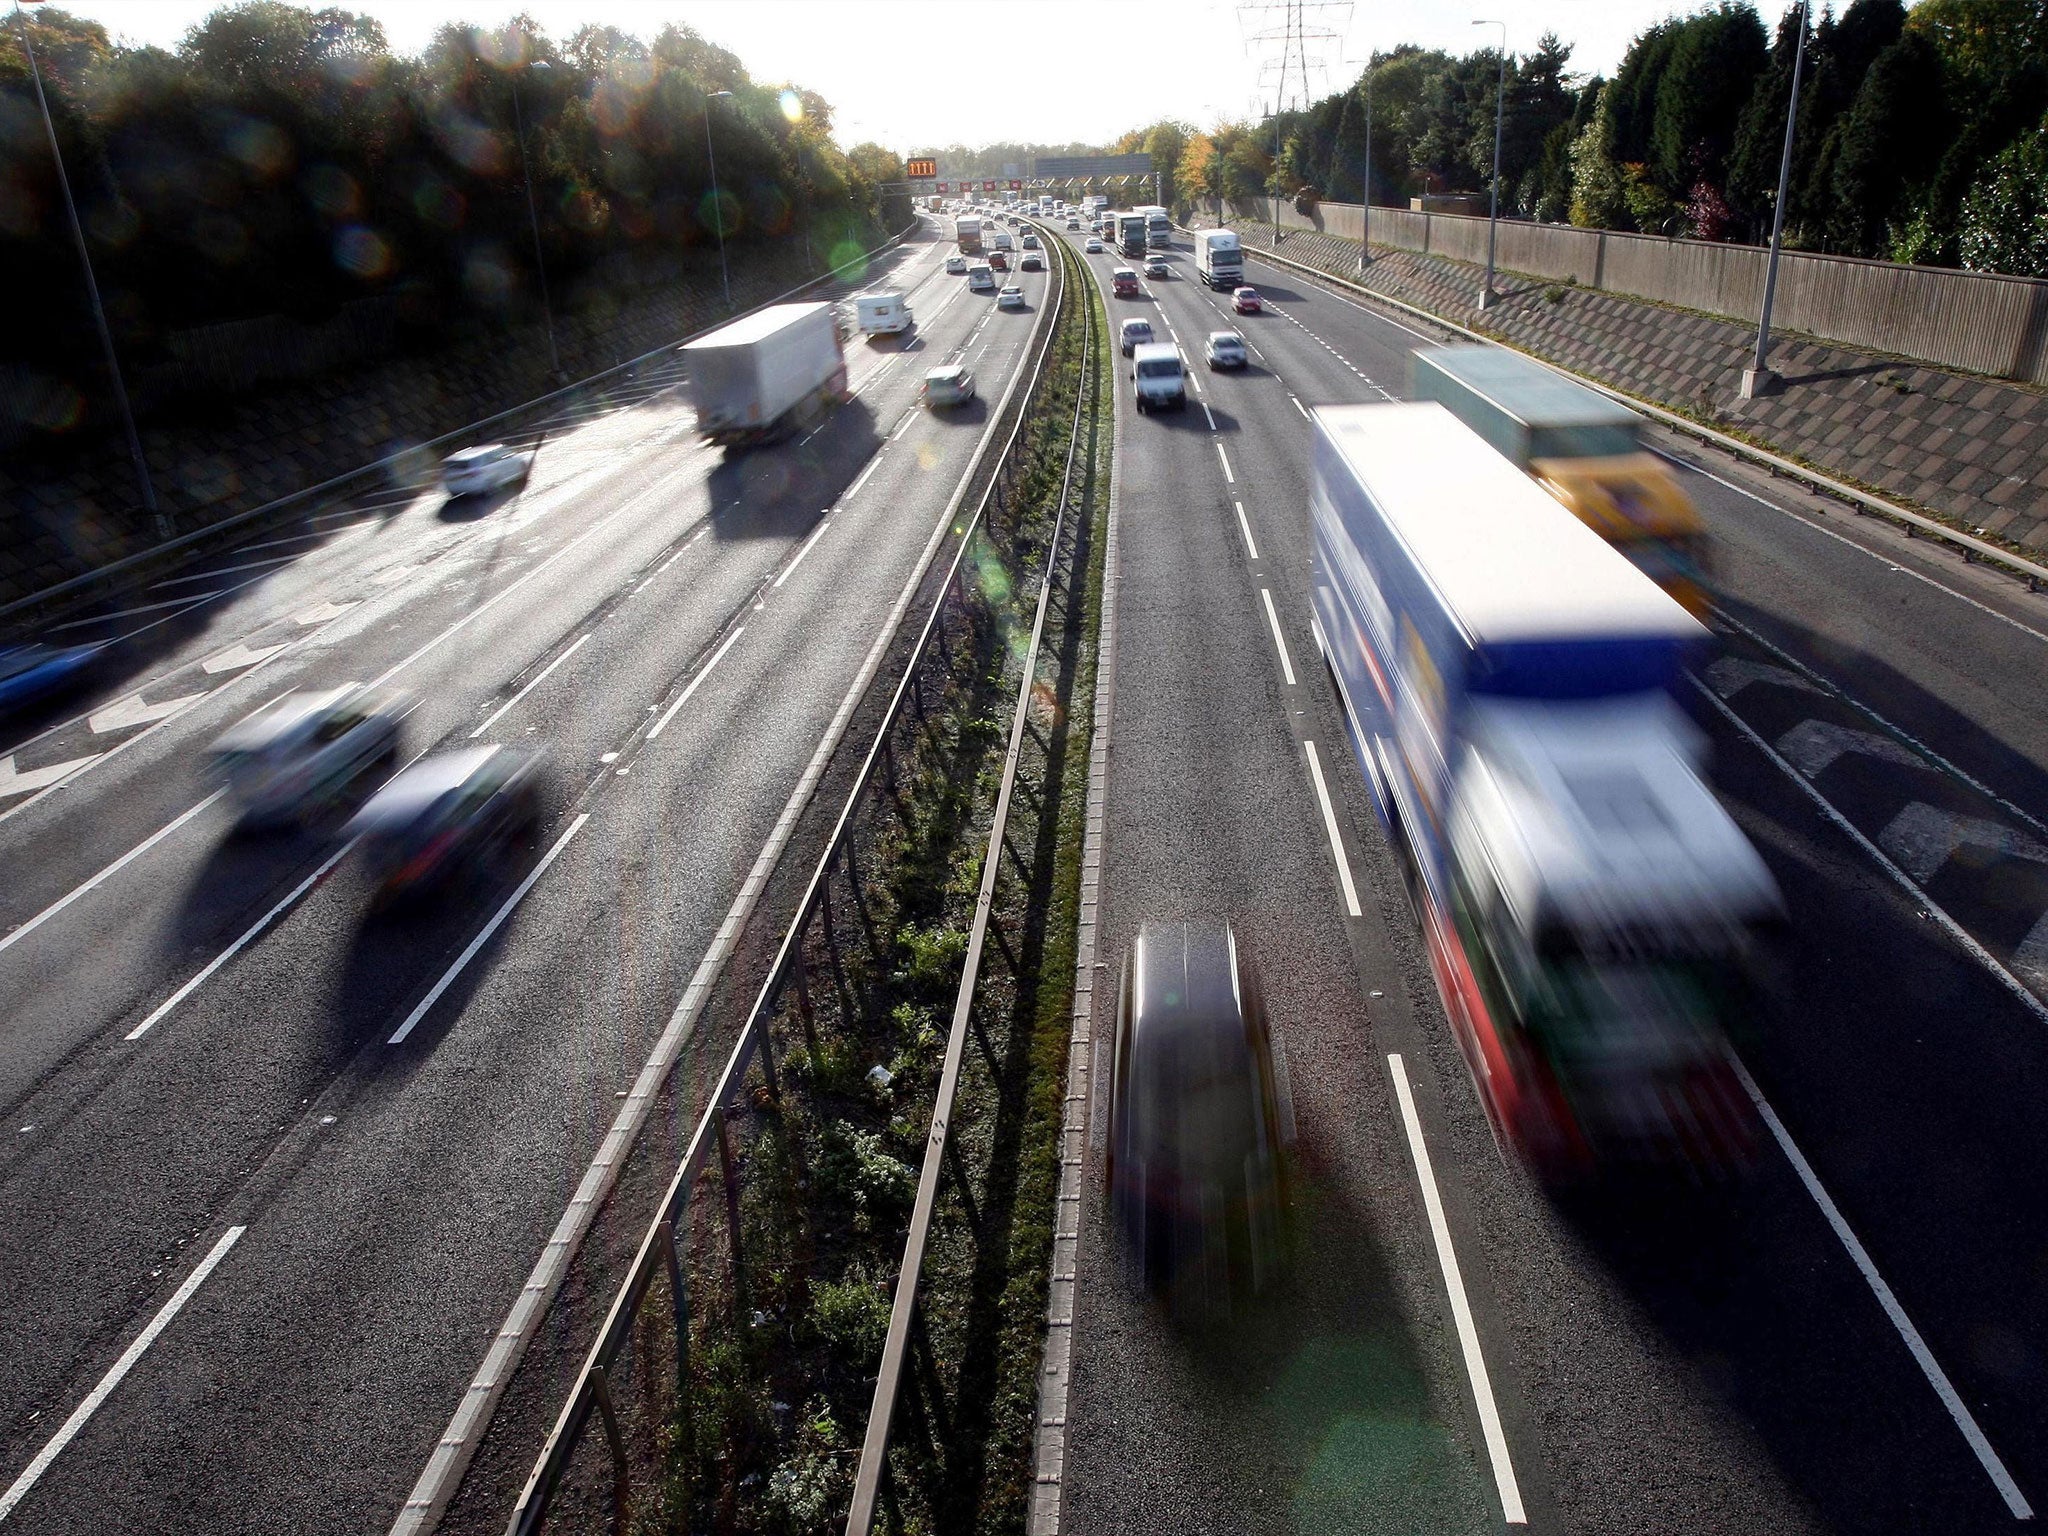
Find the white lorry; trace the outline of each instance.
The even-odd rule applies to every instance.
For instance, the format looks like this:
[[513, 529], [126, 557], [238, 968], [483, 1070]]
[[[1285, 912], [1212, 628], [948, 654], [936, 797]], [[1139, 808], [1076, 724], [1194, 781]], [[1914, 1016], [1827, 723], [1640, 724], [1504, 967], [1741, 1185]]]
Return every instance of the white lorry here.
[[909, 330], [913, 323], [913, 314], [904, 295], [896, 292], [859, 295], [856, 300], [856, 324], [861, 333], [868, 336], [896, 334]]
[[822, 302], [774, 305], [738, 319], [682, 347], [700, 433], [714, 443], [729, 446], [772, 441], [846, 398], [847, 368], [833, 306]]
[[1241, 285], [1243, 278], [1243, 260], [1241, 244], [1235, 232], [1225, 229], [1200, 231], [1195, 238], [1195, 255], [1197, 275], [1213, 290], [1231, 290]]
[[1145, 218], [1146, 244], [1148, 249], [1161, 250], [1169, 249], [1171, 245], [1172, 223], [1169, 211], [1160, 205], [1143, 205], [1132, 210]]

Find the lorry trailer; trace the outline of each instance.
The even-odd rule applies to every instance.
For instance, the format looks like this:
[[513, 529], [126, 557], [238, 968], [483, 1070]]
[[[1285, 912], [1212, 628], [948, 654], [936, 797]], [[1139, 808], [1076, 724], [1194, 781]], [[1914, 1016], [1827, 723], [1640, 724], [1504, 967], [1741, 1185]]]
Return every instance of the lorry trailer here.
[[1148, 223], [1145, 215], [1134, 211], [1117, 214], [1116, 219], [1117, 240], [1119, 252], [1126, 257], [1141, 258], [1146, 254], [1148, 237]]
[[740, 318], [682, 347], [700, 432], [714, 444], [735, 445], [775, 440], [846, 397], [847, 369], [833, 307], [825, 302], [773, 305]]
[[964, 214], [955, 219], [955, 229], [959, 252], [963, 255], [971, 256], [980, 254], [982, 249], [981, 220], [978, 215]]
[[1225, 229], [1198, 231], [1195, 237], [1195, 260], [1197, 275], [1213, 290], [1232, 290], [1243, 282], [1243, 261], [1241, 244], [1235, 232]]

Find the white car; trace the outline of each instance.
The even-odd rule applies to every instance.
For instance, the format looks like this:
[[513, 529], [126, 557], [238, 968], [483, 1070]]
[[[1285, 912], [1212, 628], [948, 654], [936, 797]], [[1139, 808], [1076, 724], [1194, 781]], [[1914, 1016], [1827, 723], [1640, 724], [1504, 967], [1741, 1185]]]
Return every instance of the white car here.
[[987, 263], [977, 263], [970, 266], [968, 273], [968, 285], [971, 291], [980, 292], [993, 292], [997, 287], [992, 269]]
[[1095, 236], [1091, 236], [1086, 239], [1084, 246], [1084, 251], [1089, 254], [1101, 254], [1104, 248], [1101, 239]]
[[972, 375], [964, 365], [954, 364], [931, 369], [926, 373], [921, 390], [923, 402], [929, 409], [964, 404], [975, 397], [975, 383]]
[[1020, 309], [1025, 308], [1025, 296], [1020, 285], [1011, 284], [1003, 287], [998, 297], [998, 307]]
[[486, 493], [524, 480], [530, 471], [534, 456], [533, 451], [516, 449], [500, 442], [462, 449], [448, 455], [442, 465], [443, 485], [449, 497]]
[[209, 776], [226, 788], [244, 826], [276, 825], [313, 814], [337, 802], [369, 773], [396, 761], [400, 723], [408, 709], [404, 696], [351, 684], [328, 690], [289, 692], [254, 712], [219, 737], [208, 754]]
[[968, 270], [968, 263], [964, 256], [956, 254], [946, 258], [944, 265], [945, 272], [949, 275], [965, 275]]
[[1148, 320], [1141, 318], [1124, 319], [1119, 328], [1119, 345], [1124, 356], [1131, 357], [1138, 346], [1153, 343], [1153, 330]]
[[1220, 330], [1209, 333], [1204, 350], [1205, 359], [1210, 370], [1243, 368], [1248, 365], [1247, 349], [1243, 337], [1235, 331]]

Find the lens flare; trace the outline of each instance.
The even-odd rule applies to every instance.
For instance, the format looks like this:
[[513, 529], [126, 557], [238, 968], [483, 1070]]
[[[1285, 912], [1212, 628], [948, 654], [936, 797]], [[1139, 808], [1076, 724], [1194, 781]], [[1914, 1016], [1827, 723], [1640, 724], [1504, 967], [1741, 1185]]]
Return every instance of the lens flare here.
[[801, 96], [793, 89], [786, 89], [780, 93], [779, 102], [782, 112], [786, 119], [793, 123], [801, 121], [804, 115], [804, 106]]

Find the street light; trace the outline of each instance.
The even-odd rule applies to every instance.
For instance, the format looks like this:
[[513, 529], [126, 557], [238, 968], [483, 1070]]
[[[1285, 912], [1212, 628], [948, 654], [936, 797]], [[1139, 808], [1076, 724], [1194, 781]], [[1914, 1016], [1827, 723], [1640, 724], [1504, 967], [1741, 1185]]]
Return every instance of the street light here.
[[732, 308], [727, 263], [723, 237], [722, 203], [719, 196], [709, 110], [710, 102], [719, 99], [730, 99], [734, 93], [726, 89], [707, 94], [704, 100], [704, 116], [716, 231], [721, 264], [721, 277], [726, 307], [729, 312]]
[[1803, 62], [1804, 37], [1807, 29], [1809, 0], [1799, 0], [1797, 41], [1786, 120], [1765, 287], [1752, 366], [1742, 373], [1739, 396], [1749, 400], [1770, 392], [1779, 380], [1767, 367], [1771, 317], [1779, 259]]
[[[510, 75], [515, 117], [516, 135], [518, 139], [532, 234], [539, 277], [544, 316], [550, 352], [552, 376], [559, 381], [563, 372], [560, 361], [553, 321], [533, 184], [524, 131], [519, 91], [519, 69]], [[523, 67], [538, 71], [546, 71], [551, 67], [548, 61], [540, 60]]]
[[171, 533], [171, 525], [159, 508], [89, 254], [58, 143], [37, 60], [30, 40], [22, 0], [16, 0], [15, 12], [18, 31], [31, 74], [76, 249], [80, 259], [104, 358], [122, 417], [133, 469], [141, 492], [144, 508], [151, 516], [156, 533], [161, 537]]
[[1507, 29], [1503, 21], [1476, 19], [1471, 24], [1475, 26], [1493, 25], [1501, 28], [1496, 108], [1496, 127], [1492, 175], [1490, 189], [1488, 253], [1486, 275], [1478, 306], [1483, 311], [1492, 307], [1498, 301], [1494, 288], [1498, 196], [1504, 111], [1505, 67], [1507, 52]]

